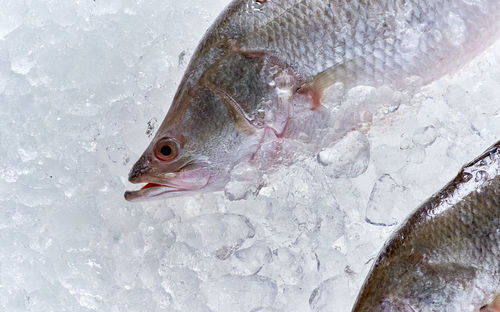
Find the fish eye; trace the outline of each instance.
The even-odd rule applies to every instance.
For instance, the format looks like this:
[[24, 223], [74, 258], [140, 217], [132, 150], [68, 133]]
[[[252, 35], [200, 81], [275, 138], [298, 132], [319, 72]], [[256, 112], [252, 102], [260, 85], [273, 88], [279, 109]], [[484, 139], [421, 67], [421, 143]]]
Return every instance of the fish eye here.
[[178, 148], [178, 143], [174, 140], [170, 138], [160, 140], [156, 145], [155, 148], [155, 157], [162, 161], [171, 161], [175, 159], [178, 155], [179, 147]]

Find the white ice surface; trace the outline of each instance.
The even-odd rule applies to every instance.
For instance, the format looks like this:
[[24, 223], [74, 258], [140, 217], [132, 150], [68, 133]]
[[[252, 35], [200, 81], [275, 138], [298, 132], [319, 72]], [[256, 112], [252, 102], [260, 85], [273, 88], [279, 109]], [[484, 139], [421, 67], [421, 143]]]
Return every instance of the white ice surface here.
[[229, 1], [175, 0], [79, 0], [4, 0], [0, 2], [0, 278], [0, 311], [80, 312], [177, 311], [232, 312], [349, 311], [374, 258], [397, 223], [456, 174], [460, 167], [500, 138], [500, 44], [493, 47], [459, 72], [425, 87], [412, 97], [395, 93], [386, 111], [398, 110], [375, 120], [369, 132], [348, 135], [341, 144], [265, 178], [267, 182], [258, 195], [241, 194], [241, 185], [232, 192], [208, 194], [139, 204], [125, 202], [123, 198], [128, 170], [142, 152], [164, 116], [193, 50], [208, 26]]

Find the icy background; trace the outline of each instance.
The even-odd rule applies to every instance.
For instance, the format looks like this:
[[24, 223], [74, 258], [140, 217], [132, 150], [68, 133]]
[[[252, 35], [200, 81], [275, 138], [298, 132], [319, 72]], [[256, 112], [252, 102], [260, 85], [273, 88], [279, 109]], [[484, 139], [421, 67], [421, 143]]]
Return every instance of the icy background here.
[[349, 134], [335, 146], [270, 176], [258, 195], [248, 195], [246, 200], [228, 200], [243, 196], [234, 183], [225, 192], [139, 204], [124, 202], [127, 174], [163, 118], [197, 42], [228, 0], [207, 1], [197, 0], [79, 0], [2, 0], [0, 14], [0, 281], [0, 311], [101, 311], [105, 312], [138, 311], [251, 311], [255, 312], [322, 311], [349, 311], [362, 282], [384, 241], [409, 212], [449, 181], [461, 167], [500, 138], [500, 44], [493, 47], [453, 76], [446, 77], [410, 95], [385, 89], [359, 88], [343, 96], [344, 103], [368, 101], [385, 108], [386, 114], [376, 115], [370, 128], [370, 113], [364, 131]]

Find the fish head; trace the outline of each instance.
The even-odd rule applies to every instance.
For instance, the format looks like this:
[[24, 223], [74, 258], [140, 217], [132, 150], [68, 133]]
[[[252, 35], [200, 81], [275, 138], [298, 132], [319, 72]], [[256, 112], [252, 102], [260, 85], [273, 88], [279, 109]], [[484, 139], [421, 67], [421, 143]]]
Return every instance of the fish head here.
[[249, 159], [255, 151], [258, 140], [255, 131], [250, 124], [242, 125], [241, 120], [237, 117], [224, 96], [212, 89], [201, 85], [190, 89], [185, 92], [180, 91], [152, 141], [143, 154], [130, 171], [129, 181], [133, 183], [147, 183], [142, 189], [135, 191], [126, 191], [125, 198], [130, 201], [138, 201], [179, 196], [192, 192], [221, 190], [230, 178], [230, 170], [239, 162], [245, 159]]

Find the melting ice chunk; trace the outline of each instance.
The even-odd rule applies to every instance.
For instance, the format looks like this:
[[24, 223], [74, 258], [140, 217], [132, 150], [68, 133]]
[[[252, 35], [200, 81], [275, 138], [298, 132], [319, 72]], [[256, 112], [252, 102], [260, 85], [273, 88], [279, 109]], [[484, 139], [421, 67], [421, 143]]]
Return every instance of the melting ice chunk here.
[[434, 126], [430, 125], [432, 126], [427, 126], [416, 130], [412, 139], [413, 143], [417, 145], [423, 146], [426, 147], [432, 145], [435, 141], [438, 135], [437, 129]]
[[395, 225], [398, 223], [407, 215], [408, 211], [409, 194], [407, 188], [398, 184], [390, 175], [385, 174], [377, 180], [372, 190], [366, 210], [366, 222], [376, 225], [387, 226]]
[[312, 311], [316, 312], [339, 311], [348, 311], [351, 303], [341, 298], [348, 298], [349, 294], [348, 289], [341, 286], [347, 282], [345, 276], [336, 276], [336, 277], [328, 279], [321, 283], [318, 288], [314, 289], [310, 297], [309, 302]]
[[333, 146], [322, 151], [318, 155], [318, 161], [323, 165], [327, 167], [327, 174], [332, 177], [337, 178], [354, 178], [364, 173], [367, 169], [370, 157], [370, 146], [368, 140], [365, 135], [356, 131], [354, 131], [349, 133], [341, 140]]
[[202, 286], [202, 290], [207, 298], [208, 306], [214, 311], [229, 311], [240, 312], [252, 311], [258, 308], [264, 308], [273, 305], [277, 294], [277, 286], [271, 279], [256, 275], [248, 276], [226, 275], [217, 280], [211, 281], [206, 283]]
[[254, 227], [246, 217], [234, 214], [222, 214], [218, 213], [214, 214], [203, 215], [192, 218], [179, 226], [177, 231], [179, 240], [184, 242], [192, 247], [205, 250], [211, 253], [215, 253], [216, 257], [222, 260], [226, 259], [232, 255], [242, 244], [245, 240], [254, 236], [255, 232]]
[[257, 242], [248, 248], [242, 249], [235, 252], [235, 271], [236, 271], [242, 274], [249, 275], [253, 274], [259, 271], [262, 267], [264, 265], [268, 263], [272, 260], [272, 254], [270, 248], [262, 242]]
[[262, 180], [261, 173], [248, 163], [244, 162], [239, 164], [232, 170], [231, 175], [231, 180], [226, 184], [224, 192], [227, 198], [232, 201], [237, 200], [245, 199], [251, 194], [257, 194], [263, 185]]

